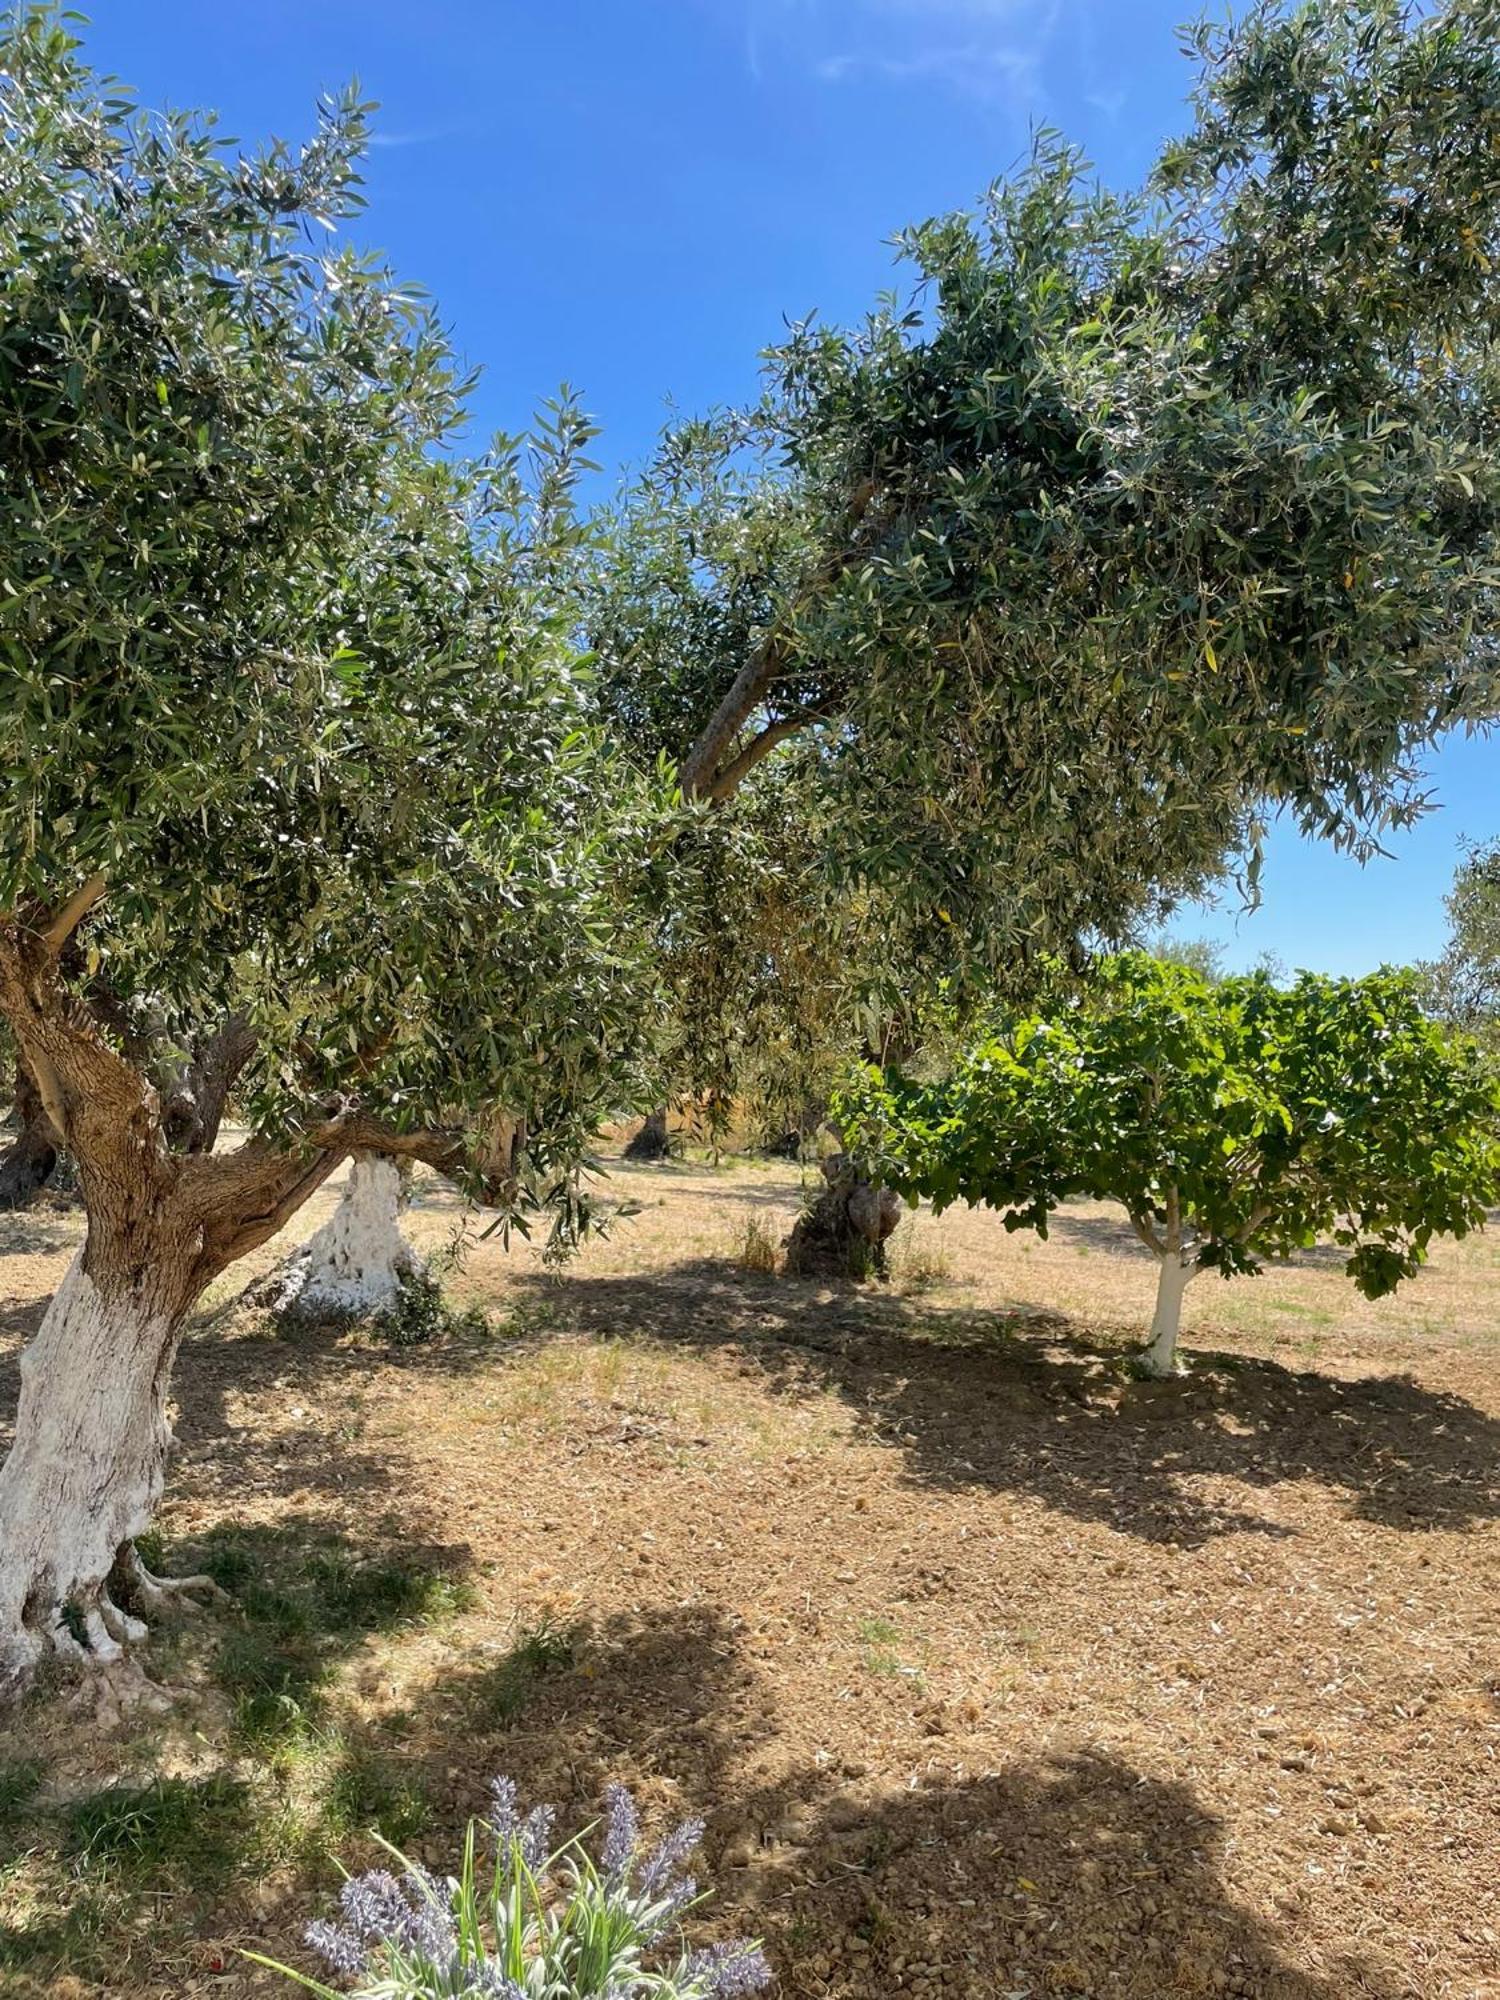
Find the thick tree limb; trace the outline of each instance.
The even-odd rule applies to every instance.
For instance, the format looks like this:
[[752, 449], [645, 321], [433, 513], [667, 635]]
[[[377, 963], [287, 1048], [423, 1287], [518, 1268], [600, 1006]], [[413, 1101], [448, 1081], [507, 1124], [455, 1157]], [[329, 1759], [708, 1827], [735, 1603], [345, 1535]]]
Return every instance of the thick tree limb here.
[[0, 932], [0, 1010], [7, 1018], [34, 1077], [48, 1115], [87, 1179], [90, 1166], [106, 1164], [129, 1145], [137, 1160], [165, 1158], [155, 1094], [147, 1080], [107, 1042], [86, 1006], [72, 1002], [59, 981], [56, 955], [43, 936], [20, 936], [13, 930]]
[[724, 754], [755, 711], [774, 680], [786, 646], [781, 634], [770, 633], [742, 666], [680, 766], [679, 779], [685, 798], [706, 801], [729, 793], [716, 794], [715, 783]]
[[164, 1089], [163, 1125], [169, 1144], [177, 1151], [196, 1153], [213, 1151], [230, 1091], [257, 1049], [257, 1037], [244, 1016], [233, 1013], [219, 1030], [195, 1043], [188, 1061], [178, 1066], [168, 1089]]
[[769, 723], [714, 775], [706, 796], [712, 803], [719, 803], [731, 797], [748, 774], [777, 745], [799, 733], [824, 710], [809, 710]]
[[57, 957], [89, 912], [103, 896], [107, 887], [107, 878], [98, 872], [81, 884], [43, 927], [39, 935], [51, 955]]

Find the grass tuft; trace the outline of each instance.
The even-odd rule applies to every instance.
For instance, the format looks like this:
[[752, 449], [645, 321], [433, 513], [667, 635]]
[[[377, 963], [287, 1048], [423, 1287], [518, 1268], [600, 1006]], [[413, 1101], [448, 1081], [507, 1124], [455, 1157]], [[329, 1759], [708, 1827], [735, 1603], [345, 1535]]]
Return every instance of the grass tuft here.
[[731, 1240], [730, 1255], [735, 1265], [743, 1271], [759, 1274], [772, 1274], [777, 1270], [780, 1258], [778, 1238], [757, 1215], [751, 1214]]
[[508, 1727], [515, 1723], [528, 1707], [539, 1684], [548, 1677], [572, 1667], [577, 1654], [578, 1638], [576, 1628], [559, 1626], [544, 1618], [531, 1628], [524, 1630], [494, 1670], [481, 1681], [483, 1707], [501, 1724]]
[[65, 1845], [80, 1867], [116, 1867], [132, 1873], [184, 1875], [196, 1883], [223, 1881], [253, 1840], [249, 1786], [225, 1773], [217, 1773], [200, 1780], [159, 1776], [140, 1787], [117, 1785], [75, 1802], [65, 1813]]

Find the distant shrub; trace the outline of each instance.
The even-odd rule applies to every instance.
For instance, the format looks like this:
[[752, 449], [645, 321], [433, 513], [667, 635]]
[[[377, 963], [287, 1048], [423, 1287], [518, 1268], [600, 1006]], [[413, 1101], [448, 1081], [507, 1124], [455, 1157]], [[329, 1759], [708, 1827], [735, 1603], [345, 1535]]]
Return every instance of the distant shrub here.
[[[685, 1866], [702, 1834], [701, 1821], [687, 1820], [652, 1849], [643, 1844], [636, 1806], [624, 1786], [609, 1787], [604, 1835], [596, 1862], [577, 1836], [552, 1849], [554, 1810], [543, 1805], [521, 1815], [512, 1780], [495, 1779], [488, 1821], [469, 1821], [458, 1877], [440, 1879], [384, 1843], [403, 1873], [378, 1870], [344, 1882], [340, 1921], [309, 1925], [307, 1942], [359, 2000], [588, 2000], [726, 2000], [763, 1991], [771, 1972], [757, 1944], [742, 1940], [690, 1950], [683, 1942], [679, 1919], [699, 1898]], [[335, 1996], [336, 1990], [292, 1968], [249, 1954], [317, 1995]], [[493, 1863], [478, 1860], [481, 1839], [495, 1847]]]

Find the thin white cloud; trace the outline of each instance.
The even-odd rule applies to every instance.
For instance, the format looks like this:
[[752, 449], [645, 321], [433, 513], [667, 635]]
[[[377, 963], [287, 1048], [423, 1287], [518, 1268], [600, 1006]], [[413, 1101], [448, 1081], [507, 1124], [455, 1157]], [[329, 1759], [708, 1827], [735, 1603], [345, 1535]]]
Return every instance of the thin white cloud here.
[[1041, 51], [999, 44], [951, 44], [917, 51], [904, 56], [873, 54], [844, 54], [822, 59], [814, 72], [824, 81], [838, 84], [870, 75], [893, 83], [934, 83], [958, 94], [985, 100], [1004, 99], [1023, 105], [1033, 102], [1039, 94]]
[[370, 134], [369, 143], [372, 148], [387, 149], [397, 149], [440, 142], [457, 134], [465, 128], [459, 124], [447, 124], [440, 126], [419, 130], [389, 132], [376, 129]]
[[1003, 104], [1019, 114], [1035, 113], [1044, 99], [1043, 68], [1068, 0], [749, 0], [746, 16], [746, 57], [751, 76], [759, 82], [775, 63], [795, 68], [833, 86], [873, 79], [892, 84], [931, 88], [978, 101]]

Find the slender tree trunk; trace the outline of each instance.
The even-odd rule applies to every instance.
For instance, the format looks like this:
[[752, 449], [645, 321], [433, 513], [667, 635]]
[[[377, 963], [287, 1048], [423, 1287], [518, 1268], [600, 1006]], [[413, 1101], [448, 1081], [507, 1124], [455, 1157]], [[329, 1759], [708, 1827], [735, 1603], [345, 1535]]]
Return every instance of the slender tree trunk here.
[[26, 1207], [50, 1180], [59, 1159], [59, 1140], [25, 1061], [17, 1061], [13, 1104], [20, 1128], [14, 1141], [0, 1159], [0, 1211]]
[[1166, 1378], [1178, 1372], [1177, 1349], [1183, 1295], [1188, 1284], [1197, 1273], [1196, 1261], [1185, 1261], [1179, 1248], [1170, 1248], [1160, 1261], [1157, 1296], [1149, 1345], [1141, 1352], [1141, 1368], [1152, 1378]]
[[637, 1161], [659, 1161], [670, 1155], [670, 1141], [668, 1131], [668, 1108], [664, 1105], [650, 1112], [637, 1133], [633, 1135], [624, 1150], [624, 1158]]
[[311, 1320], [373, 1317], [391, 1308], [399, 1298], [403, 1280], [422, 1270], [422, 1261], [404, 1238], [398, 1225], [404, 1189], [397, 1161], [385, 1154], [365, 1153], [355, 1155], [346, 1187], [330, 1220], [268, 1280], [254, 1290], [257, 1301]]

